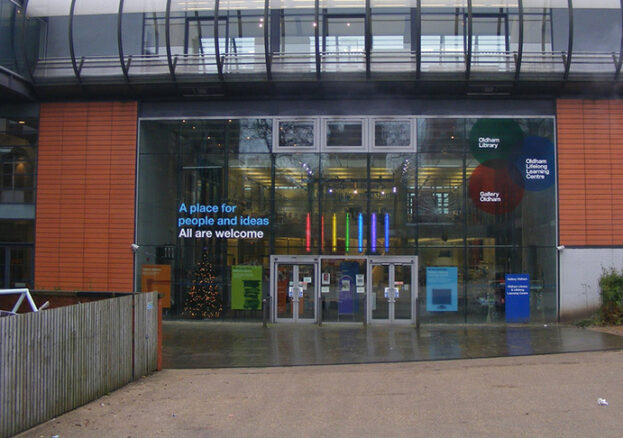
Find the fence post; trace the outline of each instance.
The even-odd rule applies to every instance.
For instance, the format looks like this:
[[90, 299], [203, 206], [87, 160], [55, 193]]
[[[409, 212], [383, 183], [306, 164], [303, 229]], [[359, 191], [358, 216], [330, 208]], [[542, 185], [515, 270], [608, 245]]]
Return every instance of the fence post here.
[[131, 328], [131, 337], [132, 341], [131, 345], [132, 349], [132, 380], [136, 379], [135, 375], [135, 371], [136, 353], [135, 355], [136, 342], [135, 338], [136, 336], [135, 332], [136, 328], [136, 318], [135, 297], [137, 292], [135, 290], [131, 296], [132, 321]]
[[158, 292], [158, 310], [157, 343], [157, 364], [156, 368], [158, 372], [162, 370], [162, 340], [163, 336], [162, 329], [162, 323], [163, 301], [163, 295]]
[[270, 314], [270, 310], [271, 296], [269, 295], [263, 298], [262, 302], [263, 308], [262, 306], [263, 314], [263, 327], [266, 328]]

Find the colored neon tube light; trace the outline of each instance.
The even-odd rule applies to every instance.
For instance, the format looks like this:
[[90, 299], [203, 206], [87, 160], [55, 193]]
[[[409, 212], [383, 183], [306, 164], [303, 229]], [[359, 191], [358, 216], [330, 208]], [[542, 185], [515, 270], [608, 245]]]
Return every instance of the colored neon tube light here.
[[350, 214], [346, 213], [345, 234], [345, 251], [348, 252], [350, 248]]
[[389, 213], [386, 213], [384, 218], [385, 244], [385, 252], [389, 252], [390, 242], [390, 228], [389, 217]]
[[363, 217], [362, 213], [359, 213], [358, 218], [358, 248], [359, 252], [363, 252]]
[[336, 253], [337, 247], [337, 231], [336, 218], [336, 214], [334, 213], [332, 217], [332, 251]]
[[377, 232], [376, 228], [377, 224], [377, 218], [376, 213], [372, 213], [371, 218], [371, 250], [373, 253], [376, 252], [376, 246]]
[[307, 213], [306, 218], [306, 250], [307, 252], [311, 252], [311, 226], [310, 213]]
[[325, 224], [324, 215], [322, 215], [321, 218], [321, 251], [325, 252], [324, 251], [325, 243]]

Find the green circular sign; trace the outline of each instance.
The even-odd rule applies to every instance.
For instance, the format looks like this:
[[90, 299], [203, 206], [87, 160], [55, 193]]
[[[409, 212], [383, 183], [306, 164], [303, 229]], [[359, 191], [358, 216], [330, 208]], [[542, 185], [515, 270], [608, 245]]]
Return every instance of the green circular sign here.
[[482, 119], [476, 122], [470, 132], [469, 139], [470, 149], [473, 155], [481, 164], [487, 161], [494, 160], [507, 160], [517, 152], [521, 147], [523, 139], [523, 133], [521, 129], [515, 121], [511, 119], [495, 119]]

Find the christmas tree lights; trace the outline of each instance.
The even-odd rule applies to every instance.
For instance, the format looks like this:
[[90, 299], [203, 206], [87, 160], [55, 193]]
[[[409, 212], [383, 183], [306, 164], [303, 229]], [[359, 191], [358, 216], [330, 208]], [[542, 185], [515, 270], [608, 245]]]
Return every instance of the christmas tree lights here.
[[213, 272], [212, 264], [209, 261], [208, 253], [204, 251], [202, 256], [193, 273], [193, 279], [191, 287], [187, 294], [184, 306], [184, 311], [187, 316], [198, 319], [215, 319], [219, 318], [223, 310], [223, 306], [221, 296], [218, 289]]

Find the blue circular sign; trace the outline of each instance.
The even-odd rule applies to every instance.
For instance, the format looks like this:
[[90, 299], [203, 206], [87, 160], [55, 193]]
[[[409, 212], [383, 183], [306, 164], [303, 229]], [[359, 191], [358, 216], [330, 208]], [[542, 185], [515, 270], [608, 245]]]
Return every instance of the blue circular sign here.
[[553, 185], [555, 180], [555, 160], [554, 145], [549, 139], [538, 136], [529, 136], [524, 138], [522, 151], [516, 159], [515, 164], [520, 173], [523, 187], [529, 191], [542, 191]]

